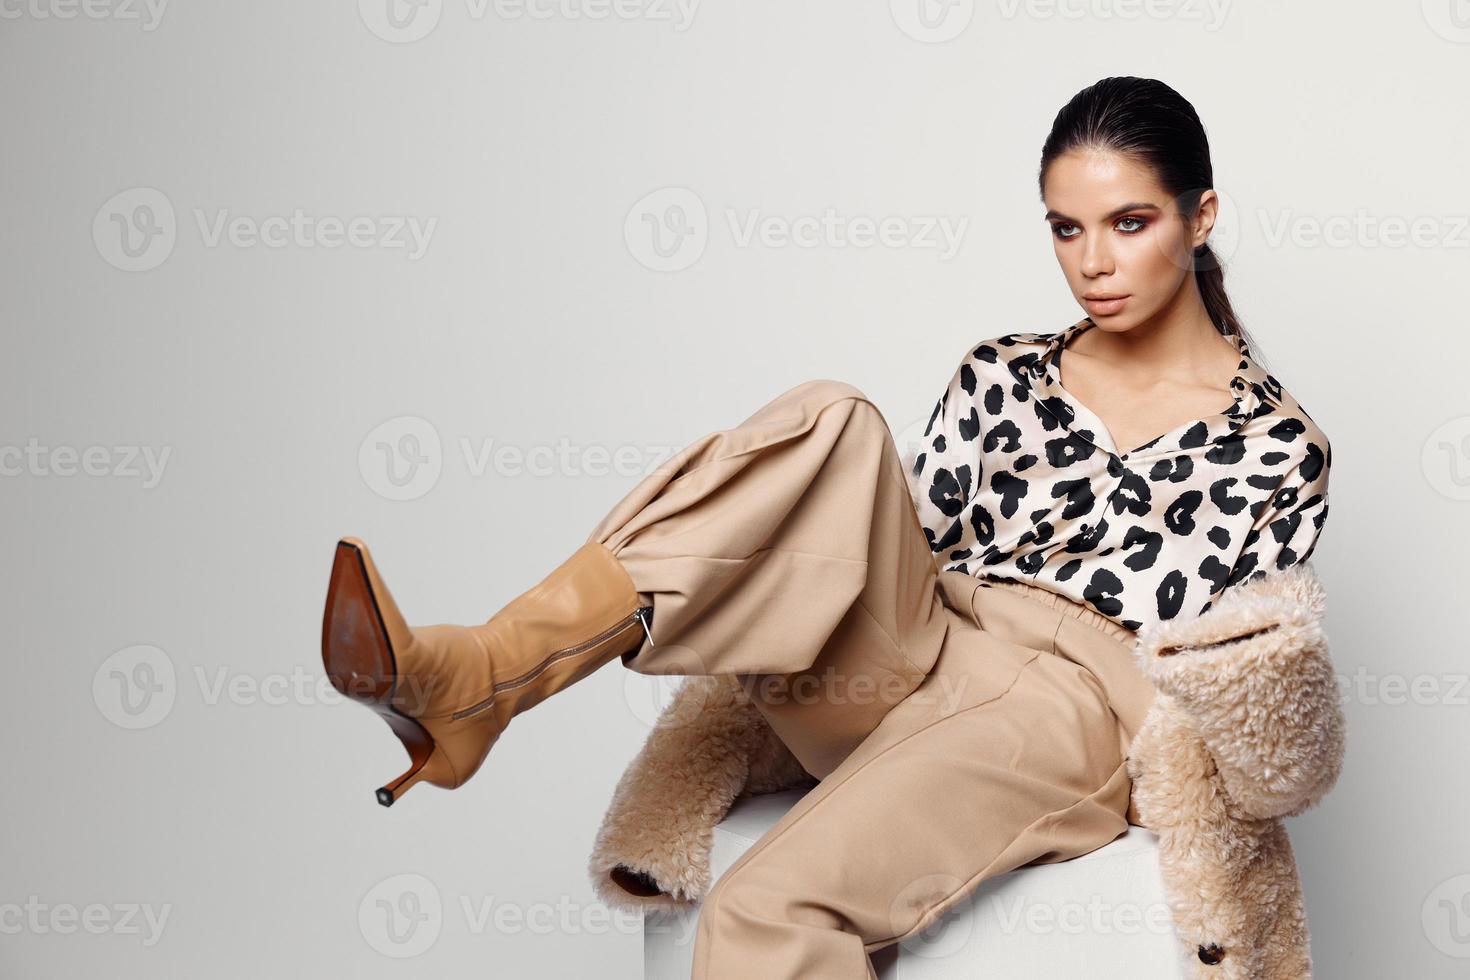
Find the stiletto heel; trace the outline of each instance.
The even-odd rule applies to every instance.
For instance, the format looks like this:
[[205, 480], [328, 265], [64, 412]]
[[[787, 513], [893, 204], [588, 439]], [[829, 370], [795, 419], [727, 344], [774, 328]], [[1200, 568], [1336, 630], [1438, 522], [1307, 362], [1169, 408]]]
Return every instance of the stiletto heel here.
[[336, 545], [322, 627], [322, 658], [329, 680], [341, 694], [374, 710], [389, 726], [410, 755], [410, 768], [374, 794], [381, 805], [390, 806], [419, 781], [454, 790], [475, 773], [512, 717], [586, 675], [607, 661], [636, 650], [646, 636], [651, 647], [651, 606], [644, 605], [624, 567], [600, 542], [587, 542], [540, 583], [501, 609], [484, 625], [409, 627], [381, 578], [366, 545], [356, 537], [342, 537]]
[[[394, 780], [375, 791], [377, 801], [384, 806], [391, 806], [412, 786], [421, 780], [452, 787], [457, 785], [452, 766], [447, 757], [439, 750], [426, 730], [411, 719], [401, 716], [385, 716], [410, 752], [411, 760], [410, 768]], [[413, 725], [421, 735], [406, 736], [395, 721], [395, 717], [398, 722], [407, 722]]]

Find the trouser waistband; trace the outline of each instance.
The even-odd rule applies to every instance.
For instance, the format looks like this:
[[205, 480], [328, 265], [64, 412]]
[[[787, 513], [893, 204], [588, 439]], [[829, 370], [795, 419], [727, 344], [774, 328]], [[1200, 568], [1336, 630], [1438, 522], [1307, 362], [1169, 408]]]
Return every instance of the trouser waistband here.
[[1007, 579], [983, 579], [978, 583], [981, 588], [997, 588], [1018, 592], [1043, 603], [1065, 615], [1070, 616], [1122, 642], [1130, 645], [1136, 641], [1137, 634], [1093, 609], [1067, 596], [1035, 584]]

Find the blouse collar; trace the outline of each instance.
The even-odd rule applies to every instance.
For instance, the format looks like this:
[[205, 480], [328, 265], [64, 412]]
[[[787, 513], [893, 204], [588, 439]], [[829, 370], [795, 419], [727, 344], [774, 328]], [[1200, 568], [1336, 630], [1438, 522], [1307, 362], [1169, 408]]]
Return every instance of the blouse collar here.
[[[1232, 436], [1251, 418], [1271, 412], [1279, 402], [1280, 386], [1254, 358], [1244, 338], [1237, 335], [1228, 335], [1241, 356], [1230, 384], [1234, 405], [1219, 414], [1180, 426], [1132, 452], [1121, 452], [1123, 457], [1148, 456], [1176, 451], [1180, 448], [1179, 439], [1189, 433], [1190, 444], [1198, 444], [1194, 428], [1202, 421], [1206, 426], [1205, 441], [1217, 443]], [[1106, 428], [1098, 418], [1060, 385], [1058, 362], [1064, 349], [1075, 336], [1096, 324], [1088, 317], [1058, 331], [1038, 336], [1046, 347], [1031, 364], [1030, 381], [1041, 405], [1046, 406], [1048, 399], [1058, 399], [1071, 408], [1074, 417], [1081, 415], [1095, 423], [1096, 432], [1106, 433]], [[1109, 447], [1098, 445], [1107, 452]]]

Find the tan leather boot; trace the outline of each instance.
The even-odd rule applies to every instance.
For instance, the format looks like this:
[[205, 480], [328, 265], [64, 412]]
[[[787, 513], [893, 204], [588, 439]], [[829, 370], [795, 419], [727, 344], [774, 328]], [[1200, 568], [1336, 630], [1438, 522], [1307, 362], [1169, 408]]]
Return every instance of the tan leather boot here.
[[322, 655], [328, 677], [339, 692], [372, 708], [383, 717], [410, 753], [411, 767], [376, 793], [379, 803], [388, 807], [420, 780], [453, 790], [475, 774], [511, 718], [622, 654], [637, 649], [648, 631], [653, 606], [644, 604], [625, 568], [603, 544], [590, 540], [540, 582], [478, 626], [436, 625], [409, 628], [382, 580], [364, 542], [347, 536], [337, 544], [323, 618]]

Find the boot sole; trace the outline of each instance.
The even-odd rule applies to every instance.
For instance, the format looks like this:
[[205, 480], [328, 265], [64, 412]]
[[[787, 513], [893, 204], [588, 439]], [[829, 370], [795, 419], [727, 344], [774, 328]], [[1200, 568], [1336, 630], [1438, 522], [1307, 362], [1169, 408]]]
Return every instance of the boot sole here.
[[408, 751], [411, 765], [403, 774], [375, 791], [377, 802], [390, 807], [409, 787], [423, 780], [454, 787], [453, 773], [428, 730], [415, 719], [399, 711], [393, 704], [398, 678], [394, 648], [378, 594], [373, 585], [376, 570], [364, 544], [356, 538], [343, 538], [337, 544], [331, 571], [323, 621], [322, 648], [323, 663], [331, 684], [343, 695], [362, 704], [381, 716]]

